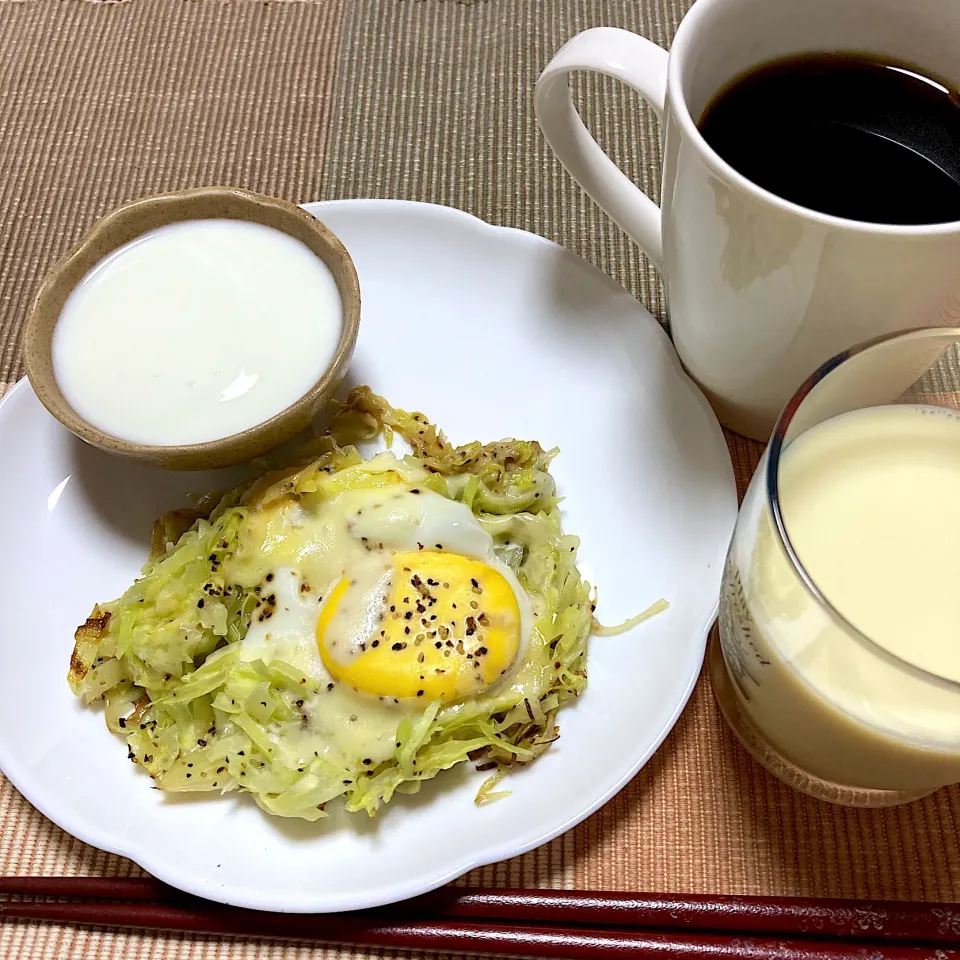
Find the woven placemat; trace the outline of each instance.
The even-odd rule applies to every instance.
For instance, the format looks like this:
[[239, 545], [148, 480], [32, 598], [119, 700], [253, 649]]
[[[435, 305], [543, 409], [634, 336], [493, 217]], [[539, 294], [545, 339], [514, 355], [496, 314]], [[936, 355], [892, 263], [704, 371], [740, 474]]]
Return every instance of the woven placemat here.
[[[346, 197], [400, 197], [458, 206], [491, 222], [536, 231], [591, 260], [641, 298], [660, 319], [665, 318], [659, 281], [633, 245], [570, 182], [538, 136], [530, 104], [533, 81], [562, 40], [591, 25], [622, 25], [667, 46], [685, 5], [661, 0], [316, 0], [312, 2], [157, 0], [93, 3], [76, 0], [0, 0], [0, 381], [10, 384], [22, 375], [18, 339], [26, 306], [44, 270], [101, 215], [124, 200], [164, 189], [225, 182], [302, 201]], [[674, 732], [639, 776], [600, 812], [563, 837], [528, 855], [471, 873], [463, 883], [731, 893], [795, 894], [960, 900], [960, 789], [945, 789], [918, 803], [888, 811], [851, 811], [825, 806], [781, 787], [745, 756], [726, 731], [702, 681]], [[340, 950], [27, 925], [0, 926], [2, 957], [169, 958], [347, 956]], [[132, 863], [88, 848], [57, 830], [0, 779], [0, 873], [139, 873]], [[607, 81], [585, 78], [576, 93], [591, 128], [632, 178], [655, 192], [659, 149], [654, 121], [645, 105]], [[728, 437], [741, 489], [760, 455], [756, 443]]]

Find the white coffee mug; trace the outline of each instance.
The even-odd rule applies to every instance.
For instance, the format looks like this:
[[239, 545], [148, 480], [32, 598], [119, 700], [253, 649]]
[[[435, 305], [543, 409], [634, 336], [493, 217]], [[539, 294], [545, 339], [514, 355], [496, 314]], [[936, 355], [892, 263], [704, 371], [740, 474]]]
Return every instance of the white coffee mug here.
[[[665, 280], [672, 337], [685, 368], [703, 388], [724, 425], [756, 439], [767, 439], [778, 412], [805, 378], [832, 355], [873, 336], [908, 327], [960, 324], [960, 222], [915, 226], [890, 226], [859, 222], [822, 214], [785, 200], [752, 183], [717, 155], [699, 133], [696, 122], [714, 96], [751, 67], [792, 54], [821, 51], [865, 52], [909, 63], [960, 88], [960, 0], [698, 0], [680, 25], [670, 53], [640, 36], [613, 27], [587, 30], [565, 43], [541, 75], [535, 91], [536, 116], [547, 141], [574, 179], [642, 248]], [[581, 69], [615, 77], [642, 94], [660, 118], [663, 152], [662, 190], [659, 208], [613, 164], [587, 131], [576, 112], [568, 87], [568, 74]], [[910, 185], [890, 184], [891, 191]]]

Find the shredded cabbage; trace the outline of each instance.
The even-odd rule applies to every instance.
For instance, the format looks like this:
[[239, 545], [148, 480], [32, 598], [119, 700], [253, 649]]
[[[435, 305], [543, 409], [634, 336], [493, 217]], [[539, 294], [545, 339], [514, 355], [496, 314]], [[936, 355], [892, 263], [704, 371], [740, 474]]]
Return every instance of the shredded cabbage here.
[[636, 615], [616, 625], [605, 626], [594, 620], [592, 634], [599, 636], [609, 636], [618, 635], [628, 631], [639, 624], [668, 609], [670, 605], [664, 598], [660, 598], [647, 608]]
[[[511, 440], [455, 447], [421, 414], [394, 409], [363, 386], [338, 407], [328, 433], [311, 441], [286, 467], [272, 469], [226, 493], [210, 494], [190, 509], [167, 514], [156, 523], [150, 557], [139, 578], [117, 601], [98, 605], [76, 633], [68, 680], [75, 694], [87, 702], [103, 700], [107, 727], [126, 741], [129, 758], [148, 772], [159, 789], [172, 792], [240, 790], [249, 793], [270, 814], [314, 820], [324, 816], [326, 802], [342, 796], [347, 810], [374, 813], [397, 792], [411, 793], [442, 771], [469, 760], [491, 774], [476, 797], [479, 804], [506, 795], [492, 789], [511, 768], [533, 761], [558, 739], [557, 710], [585, 689], [587, 641], [593, 625], [591, 591], [576, 569], [577, 538], [563, 534], [549, 463], [557, 451], [545, 451], [535, 442]], [[241, 660], [239, 645], [249, 626], [256, 596], [224, 577], [246, 515], [280, 497], [333, 496], [347, 489], [391, 483], [399, 480], [365, 463], [353, 444], [383, 433], [389, 441], [395, 433], [405, 438], [414, 451], [405, 462], [431, 471], [425, 487], [470, 507], [533, 602], [536, 618], [524, 658], [508, 684], [495, 685], [477, 697], [445, 706], [435, 702], [398, 722], [394, 756], [372, 766], [359, 759], [339, 762], [310, 749], [298, 704], [317, 691], [318, 681], [286, 663]]]

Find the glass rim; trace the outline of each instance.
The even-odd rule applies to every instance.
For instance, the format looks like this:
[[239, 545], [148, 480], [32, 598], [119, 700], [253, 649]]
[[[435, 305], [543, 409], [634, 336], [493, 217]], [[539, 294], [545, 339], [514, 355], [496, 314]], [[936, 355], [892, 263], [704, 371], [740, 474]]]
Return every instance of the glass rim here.
[[922, 680], [954, 693], [960, 693], [960, 682], [930, 671], [895, 654], [872, 639], [843, 615], [823, 593], [800, 559], [789, 536], [781, 510], [779, 490], [779, 469], [787, 432], [802, 404], [814, 388], [850, 359], [892, 341], [918, 340], [937, 337], [953, 337], [960, 343], [960, 326], [940, 326], [905, 329], [866, 340], [835, 355], [825, 362], [804, 381], [782, 410], [774, 426], [766, 453], [766, 469], [764, 495], [772, 515], [777, 536], [794, 572], [812, 599], [828, 616], [841, 625], [849, 635], [869, 652]]

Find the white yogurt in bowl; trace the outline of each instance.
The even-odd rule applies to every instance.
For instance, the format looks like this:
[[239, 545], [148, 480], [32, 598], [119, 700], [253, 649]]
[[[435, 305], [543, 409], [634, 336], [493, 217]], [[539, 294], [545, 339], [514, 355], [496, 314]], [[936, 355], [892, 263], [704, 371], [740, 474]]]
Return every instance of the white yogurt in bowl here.
[[87, 272], [65, 300], [52, 337], [52, 372], [66, 401], [91, 425], [114, 437], [134, 443], [167, 446], [203, 443], [237, 434], [280, 413], [304, 395], [327, 370], [336, 353], [343, 328], [341, 296], [331, 270], [305, 243], [271, 226], [237, 219], [200, 219], [171, 223], [152, 230], [117, 248]]

